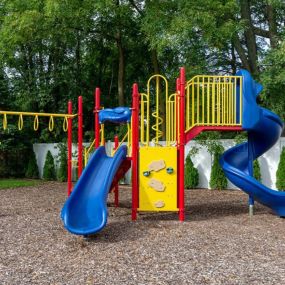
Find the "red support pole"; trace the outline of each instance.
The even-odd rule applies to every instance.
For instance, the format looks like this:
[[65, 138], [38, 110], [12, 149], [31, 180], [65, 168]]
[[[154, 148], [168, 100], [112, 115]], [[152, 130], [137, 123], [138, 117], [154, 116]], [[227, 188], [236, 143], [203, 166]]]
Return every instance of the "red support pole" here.
[[94, 124], [95, 126], [95, 146], [94, 144], [95, 149], [99, 147], [100, 145], [100, 127], [99, 120], [100, 102], [100, 88], [96, 88], [95, 95], [95, 110], [94, 108], [95, 120]]
[[180, 141], [179, 134], [180, 127], [179, 122], [179, 114], [180, 106], [179, 108], [180, 98], [180, 78], [177, 78], [176, 81], [176, 107], [175, 105], [176, 111], [176, 132], [177, 150], [177, 166], [178, 170], [177, 183], [177, 208], [179, 208], [179, 195], [180, 197], [179, 190], [179, 173], [180, 175], [179, 166], [179, 139]]
[[136, 220], [137, 216], [137, 211], [139, 204], [139, 195], [138, 174], [138, 162], [139, 140], [139, 95], [138, 86], [136, 83], [133, 85], [132, 104], [132, 220]]
[[178, 155], [179, 163], [178, 161], [179, 169], [179, 179], [178, 188], [179, 186], [178, 192], [179, 218], [180, 221], [184, 221], [185, 217], [184, 193], [184, 167], [185, 145], [185, 69], [183, 66], [180, 70], [180, 84], [179, 105], [179, 129], [178, 150]]
[[[114, 200], [115, 207], [118, 207], [119, 205], [119, 188], [118, 183], [117, 183], [114, 190], [114, 197], [115, 195], [114, 199], [115, 201]], [[117, 135], [115, 135], [114, 140], [114, 150], [118, 150], [117, 149], [119, 145], [119, 139]]]
[[80, 178], [83, 168], [83, 101], [82, 96], [79, 96], [78, 99], [78, 178]]
[[[72, 189], [72, 118], [68, 118], [68, 196], [70, 196]], [[72, 114], [72, 103], [70, 100], [68, 103], [68, 114]]]

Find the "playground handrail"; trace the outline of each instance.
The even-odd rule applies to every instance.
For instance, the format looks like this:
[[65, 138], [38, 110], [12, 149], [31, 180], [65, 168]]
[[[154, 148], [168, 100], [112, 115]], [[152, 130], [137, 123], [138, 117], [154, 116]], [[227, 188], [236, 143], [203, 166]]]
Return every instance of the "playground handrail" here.
[[166, 145], [169, 146], [172, 144], [175, 144], [177, 139], [177, 128], [176, 130], [177, 124], [177, 109], [176, 111], [177, 105], [177, 93], [174, 93], [170, 95], [166, 102], [167, 113], [166, 122]]
[[117, 147], [114, 147], [111, 153], [111, 156], [113, 156], [116, 152], [121, 145], [122, 147], [122, 145], [126, 140], [127, 139], [128, 154], [130, 155], [131, 147], [130, 149], [131, 143], [131, 127], [129, 123], [127, 125], [127, 130], [126, 134], [125, 134], [120, 142], [119, 142]]
[[197, 75], [187, 82], [185, 87], [186, 95], [186, 112], [186, 133], [194, 126], [242, 126], [242, 76], [223, 76], [201, 75]]

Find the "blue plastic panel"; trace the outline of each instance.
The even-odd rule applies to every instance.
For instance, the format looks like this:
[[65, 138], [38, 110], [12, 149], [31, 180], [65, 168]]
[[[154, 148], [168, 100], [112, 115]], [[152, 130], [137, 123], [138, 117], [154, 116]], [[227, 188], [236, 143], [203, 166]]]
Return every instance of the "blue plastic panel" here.
[[108, 121], [110, 122], [117, 123], [129, 123], [131, 119], [131, 110], [127, 107], [116, 107], [118, 108], [110, 109], [105, 109], [100, 111], [99, 114], [99, 120], [100, 124], [102, 124]]

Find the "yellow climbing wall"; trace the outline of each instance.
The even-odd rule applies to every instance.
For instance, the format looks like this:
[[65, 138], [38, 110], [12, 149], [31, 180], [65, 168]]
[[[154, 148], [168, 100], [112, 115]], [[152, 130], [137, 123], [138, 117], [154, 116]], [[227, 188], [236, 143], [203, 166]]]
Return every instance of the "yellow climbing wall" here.
[[177, 147], [141, 147], [139, 154], [139, 211], [178, 211], [177, 204]]

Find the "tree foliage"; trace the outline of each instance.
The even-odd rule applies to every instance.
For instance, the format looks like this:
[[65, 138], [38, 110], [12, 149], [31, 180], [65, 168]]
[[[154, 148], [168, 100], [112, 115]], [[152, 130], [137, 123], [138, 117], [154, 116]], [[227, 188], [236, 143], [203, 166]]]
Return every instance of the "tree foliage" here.
[[285, 191], [285, 147], [283, 147], [282, 150], [279, 163], [276, 175], [276, 186], [278, 190]]
[[261, 181], [261, 173], [259, 161], [256, 159], [255, 161], [254, 159], [253, 166], [253, 176], [256, 180]]
[[[173, 91], [178, 69], [182, 64], [187, 68], [187, 78], [197, 74], [235, 74], [238, 68], [245, 68], [252, 72], [254, 76], [262, 81], [265, 90], [260, 101], [263, 105], [272, 109], [285, 119], [285, 100], [281, 95], [284, 89], [284, 24], [285, 4], [283, 0], [261, 1], [237, 0], [205, 0], [201, 1], [187, 0], [144, 1], [140, 0], [70, 0], [66, 1], [56, 0], [42, 0], [38, 1], [22, 0], [1, 0], [0, 8], [0, 109], [13, 109], [27, 111], [66, 112], [68, 99], [75, 103], [78, 95], [82, 95], [84, 100], [85, 128], [87, 134], [93, 127], [93, 91], [97, 85], [102, 88], [102, 106], [111, 107], [121, 104], [130, 105], [132, 82], [139, 82], [141, 91], [150, 75], [154, 73], [166, 74], [171, 81], [170, 87]], [[65, 135], [59, 125], [53, 133], [47, 130], [48, 122], [41, 119], [39, 131], [33, 135], [38, 141], [61, 141]], [[107, 139], [113, 138], [114, 133], [112, 127], [106, 126]], [[29, 134], [29, 128], [25, 128], [24, 132]]]
[[63, 182], [67, 181], [67, 148], [65, 144], [60, 144], [59, 147], [59, 165], [58, 174], [57, 176], [59, 181]]
[[43, 179], [46, 180], [56, 180], [56, 172], [55, 168], [54, 159], [50, 151], [48, 151], [46, 155], [44, 167], [43, 172]]
[[228, 184], [227, 179], [219, 163], [219, 160], [222, 152], [217, 151], [217, 152], [214, 153], [214, 158], [212, 167], [211, 171], [210, 180], [210, 188], [213, 189], [217, 189], [219, 190], [226, 189]]
[[197, 168], [195, 168], [193, 162], [192, 162], [190, 153], [189, 153], [186, 158], [185, 169], [185, 187], [188, 189], [196, 188], [198, 186], [199, 180], [199, 174]]
[[36, 159], [36, 156], [33, 150], [32, 150], [30, 154], [28, 164], [27, 169], [25, 173], [25, 177], [27, 178], [31, 178], [35, 179], [39, 178], [39, 171]]

